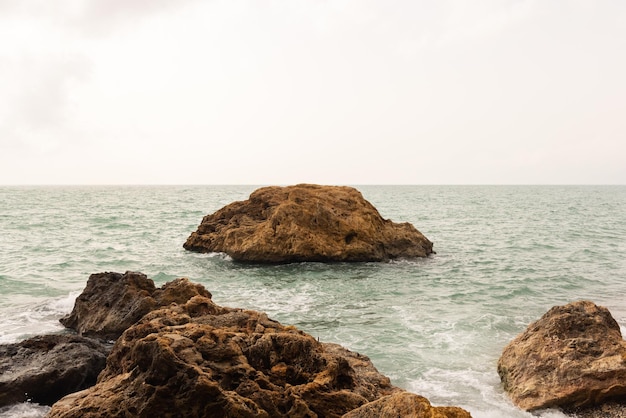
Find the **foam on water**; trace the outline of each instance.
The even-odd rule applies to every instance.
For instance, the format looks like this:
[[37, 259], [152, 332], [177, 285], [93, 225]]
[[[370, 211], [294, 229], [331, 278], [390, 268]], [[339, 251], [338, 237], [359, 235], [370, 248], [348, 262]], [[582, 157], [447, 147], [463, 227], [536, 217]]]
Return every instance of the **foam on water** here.
[[[498, 378], [489, 370], [473, 370], [469, 369], [447, 370], [434, 368], [428, 370], [418, 379], [412, 380], [406, 387], [409, 391], [421, 394], [426, 397], [435, 405], [455, 405], [460, 406], [469, 411], [473, 417], [481, 417], [488, 418], [492, 417], [523, 418], [537, 417], [548, 418], [563, 418], [568, 416], [559, 411], [552, 409], [532, 412], [532, 414], [521, 410], [513, 405], [501, 388]], [[459, 403], [457, 399], [466, 399], [466, 403]]]
[[50, 407], [33, 403], [27, 403], [18, 404], [0, 408], [0, 418], [41, 418], [45, 416], [49, 411]]

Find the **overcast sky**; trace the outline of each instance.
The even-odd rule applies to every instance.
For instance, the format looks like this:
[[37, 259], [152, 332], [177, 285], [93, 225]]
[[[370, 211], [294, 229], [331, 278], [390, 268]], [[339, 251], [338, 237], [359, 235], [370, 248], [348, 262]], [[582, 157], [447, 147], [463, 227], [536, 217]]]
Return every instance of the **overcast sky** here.
[[384, 0], [215, 0], [0, 0], [0, 184], [289, 184], [303, 182], [335, 184], [626, 184], [626, 0]]

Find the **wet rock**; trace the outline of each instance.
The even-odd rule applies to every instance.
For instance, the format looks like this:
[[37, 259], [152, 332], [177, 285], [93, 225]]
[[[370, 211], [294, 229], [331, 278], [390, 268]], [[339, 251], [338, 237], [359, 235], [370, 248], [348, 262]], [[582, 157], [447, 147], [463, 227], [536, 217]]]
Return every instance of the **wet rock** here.
[[385, 261], [391, 259], [425, 257], [432, 253], [432, 243], [410, 223], [396, 223], [382, 218], [378, 211], [355, 188], [302, 184], [288, 187], [267, 187], [259, 189], [252, 193], [248, 200], [232, 203], [212, 214], [204, 217], [197, 231], [193, 232], [184, 244], [184, 249], [201, 252], [222, 252], [239, 261], [261, 263], [280, 263], [314, 261], [320, 262], [361, 261]]
[[585, 408], [577, 408], [565, 411], [571, 416], [577, 418], [622, 418], [626, 417], [626, 400], [622, 400], [622, 403], [611, 401], [603, 403], [603, 404]]
[[586, 408], [626, 395], [626, 343], [622, 338], [619, 326], [606, 308], [600, 307], [589, 301], [579, 301], [563, 306], [554, 307], [506, 346], [498, 363], [498, 371], [504, 386], [515, 404], [527, 411], [551, 407], [560, 407], [566, 409]]
[[153, 281], [144, 274], [136, 272], [127, 272], [123, 274], [111, 272], [90, 275], [86, 287], [76, 300], [72, 313], [60, 320], [63, 325], [76, 331], [81, 335], [99, 338], [105, 340], [115, 340], [128, 328], [149, 312], [160, 307], [175, 303], [184, 303], [196, 294], [211, 298], [211, 294], [200, 285], [194, 284], [184, 277], [165, 284], [162, 288], [156, 288]]
[[396, 418], [400, 417], [405, 418], [471, 418], [471, 414], [463, 409], [458, 407], [435, 407], [431, 405], [427, 398], [407, 392], [397, 392], [366, 404], [345, 414], [342, 418]]
[[29, 401], [47, 405], [52, 404], [67, 394], [86, 388], [95, 384], [98, 374], [104, 369], [106, 357], [110, 348], [96, 341], [74, 335], [58, 334], [38, 336], [15, 344], [0, 345], [0, 406]]

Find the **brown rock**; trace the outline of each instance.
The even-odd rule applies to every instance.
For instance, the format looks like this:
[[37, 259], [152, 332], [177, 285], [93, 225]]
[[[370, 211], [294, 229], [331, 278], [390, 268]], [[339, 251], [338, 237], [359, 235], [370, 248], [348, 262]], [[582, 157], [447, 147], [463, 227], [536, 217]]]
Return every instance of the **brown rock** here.
[[259, 189], [252, 193], [248, 200], [232, 203], [212, 214], [204, 217], [197, 231], [192, 233], [183, 246], [188, 250], [202, 252], [222, 252], [239, 261], [262, 263], [281, 263], [311, 261], [329, 262], [350, 261], [383, 261], [391, 259], [425, 257], [432, 253], [432, 243], [409, 223], [398, 224], [382, 218], [376, 209], [355, 188], [302, 184], [288, 187], [267, 187]]
[[127, 412], [134, 416], [187, 417], [219, 416], [232, 417], [337, 417], [365, 403], [396, 390], [385, 376], [379, 374], [367, 358], [334, 345], [323, 344], [293, 327], [287, 327], [269, 319], [263, 313], [218, 307], [208, 298], [196, 295], [186, 305], [175, 305], [151, 312], [125, 332], [116, 342], [96, 386], [63, 399], [53, 406], [49, 417], [86, 417], [121, 416]]
[[[284, 326], [260, 312], [222, 307], [214, 304], [206, 290], [185, 280], [177, 280], [151, 292], [143, 286], [157, 304], [167, 305], [147, 313], [117, 339], [95, 386], [67, 396], [53, 405], [48, 417], [53, 418], [121, 416], [146, 417], [238, 417], [279, 417], [308, 418], [339, 417], [368, 403], [402, 391], [391, 384], [388, 378], [378, 372], [368, 358], [335, 344], [322, 343], [292, 326]], [[415, 395], [419, 402], [411, 397], [393, 399], [382, 407], [374, 405], [365, 411], [432, 411], [432, 417], [464, 418], [470, 415], [457, 408], [426, 408], [427, 401]], [[91, 308], [101, 317], [106, 317], [96, 303], [113, 299], [111, 295], [100, 294], [98, 298], [92, 296], [76, 300], [92, 302]], [[147, 296], [141, 291], [122, 291], [114, 286], [109, 286], [111, 293], [125, 295], [132, 293], [141, 299]], [[124, 285], [135, 290], [137, 277], [134, 272]], [[128, 299], [123, 306], [134, 306]]]
[[152, 280], [142, 273], [134, 272], [127, 272], [123, 274], [111, 272], [90, 275], [86, 287], [76, 300], [72, 313], [60, 320], [63, 325], [76, 331], [81, 335], [100, 338], [107, 340], [115, 340], [129, 327], [139, 320], [148, 312], [171, 303], [184, 303], [196, 294], [211, 298], [210, 293], [200, 285], [194, 284], [184, 277], [165, 284], [162, 288], [157, 289]]
[[597, 306], [590, 301], [579, 301], [563, 306], [553, 307], [539, 320], [529, 325], [527, 329], [506, 346], [498, 363], [498, 370], [505, 389], [517, 405], [526, 410], [532, 410], [551, 407], [559, 407], [571, 409], [597, 405], [606, 400], [626, 395], [626, 343], [622, 338], [619, 326], [606, 308]]
[[62, 397], [77, 390], [81, 390], [94, 384], [98, 375], [105, 366], [105, 361], [109, 348], [96, 341], [74, 335], [42, 335], [14, 344], [0, 345], [0, 406], [30, 401], [42, 404], [51, 405]]
[[427, 399], [421, 396], [407, 392], [397, 392], [366, 404], [345, 414], [342, 418], [396, 418], [400, 417], [405, 418], [471, 418], [470, 413], [461, 408], [455, 407], [433, 407]]

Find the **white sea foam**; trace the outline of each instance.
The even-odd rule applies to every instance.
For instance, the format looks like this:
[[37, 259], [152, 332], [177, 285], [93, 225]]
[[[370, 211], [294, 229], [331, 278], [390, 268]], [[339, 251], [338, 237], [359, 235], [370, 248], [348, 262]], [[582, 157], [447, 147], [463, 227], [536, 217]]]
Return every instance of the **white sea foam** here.
[[221, 252], [211, 252], [207, 253], [203, 253], [198, 257], [202, 257], [215, 258], [227, 261], [233, 261], [232, 257], [225, 253]]
[[5, 308], [0, 309], [0, 314], [3, 318], [0, 330], [0, 343], [13, 343], [35, 335], [51, 333], [62, 331], [65, 328], [59, 323], [59, 319], [65, 315], [71, 312], [75, 300], [78, 295], [78, 292], [72, 292], [66, 296], [61, 298], [44, 298], [34, 305], [30, 304], [22, 305], [17, 307]]
[[[568, 416], [556, 410], [547, 410], [530, 413], [520, 410], [507, 398], [494, 371], [488, 370], [452, 370], [430, 369], [420, 378], [411, 381], [407, 386], [408, 390], [426, 397], [435, 405], [453, 405], [460, 406], [468, 410], [474, 417], [489, 418], [528, 418], [532, 417], [553, 418], [564, 418]], [[466, 401], [458, 403], [459, 398]]]

